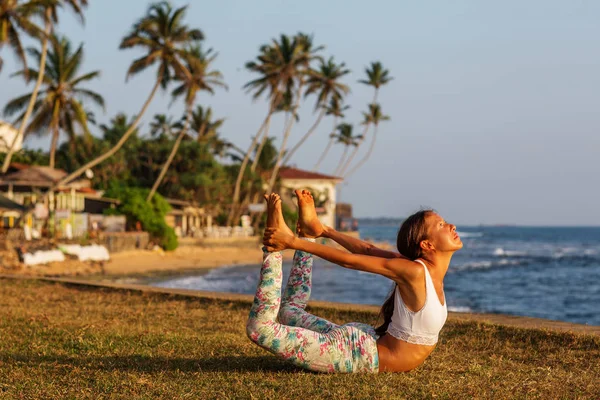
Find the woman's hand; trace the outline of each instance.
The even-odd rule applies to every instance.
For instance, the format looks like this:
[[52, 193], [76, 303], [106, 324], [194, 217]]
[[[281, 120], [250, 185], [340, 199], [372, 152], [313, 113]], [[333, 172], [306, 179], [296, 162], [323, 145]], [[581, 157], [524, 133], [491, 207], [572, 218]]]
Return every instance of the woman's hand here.
[[276, 228], [266, 228], [264, 232], [263, 239], [263, 244], [269, 252], [280, 251], [291, 248], [295, 239], [295, 236], [284, 230]]

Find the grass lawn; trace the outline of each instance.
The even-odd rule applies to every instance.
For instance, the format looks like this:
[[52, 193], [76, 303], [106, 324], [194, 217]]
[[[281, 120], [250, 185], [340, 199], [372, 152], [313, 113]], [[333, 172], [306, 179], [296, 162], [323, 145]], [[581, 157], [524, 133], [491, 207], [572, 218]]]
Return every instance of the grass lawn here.
[[[245, 336], [245, 324], [250, 302], [192, 298], [182, 296], [101, 289], [31, 280], [0, 279], [0, 398], [48, 399], [148, 398], [233, 399], [243, 398], [294, 399], [304, 398], [365, 399], [427, 398], [450, 399], [491, 398], [600, 399], [600, 336], [517, 328], [451, 319], [441, 333], [439, 346], [423, 366], [407, 374], [379, 374], [331, 375], [310, 373], [289, 365], [251, 343]], [[328, 308], [313, 308], [312, 312], [339, 323], [354, 321], [373, 323], [376, 315], [372, 313], [344, 311]]]

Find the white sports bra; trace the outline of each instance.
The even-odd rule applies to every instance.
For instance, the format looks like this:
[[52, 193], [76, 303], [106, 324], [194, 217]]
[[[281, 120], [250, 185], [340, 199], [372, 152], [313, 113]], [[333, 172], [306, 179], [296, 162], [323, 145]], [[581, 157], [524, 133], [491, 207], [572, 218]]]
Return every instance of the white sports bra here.
[[395, 306], [391, 321], [386, 332], [398, 339], [414, 344], [429, 345], [433, 345], [437, 343], [439, 333], [446, 321], [448, 312], [444, 294], [444, 305], [441, 304], [438, 297], [431, 277], [428, 270], [423, 261], [419, 260], [414, 260], [423, 265], [425, 270], [426, 292], [426, 298], [424, 306], [418, 311], [414, 312], [408, 309], [404, 303], [397, 287], [395, 293]]

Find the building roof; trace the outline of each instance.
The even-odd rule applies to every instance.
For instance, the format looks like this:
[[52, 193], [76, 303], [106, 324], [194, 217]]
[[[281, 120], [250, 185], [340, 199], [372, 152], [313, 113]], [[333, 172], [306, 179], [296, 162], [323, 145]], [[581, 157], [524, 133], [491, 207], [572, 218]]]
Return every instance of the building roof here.
[[0, 195], [0, 210], [13, 210], [22, 212], [26, 210], [26, 207], [17, 203], [12, 200], [1, 194]]
[[279, 172], [279, 177], [282, 179], [294, 179], [317, 180], [330, 180], [341, 181], [344, 179], [341, 177], [327, 175], [315, 172], [288, 167], [282, 167]]
[[14, 172], [6, 174], [0, 178], [0, 185], [5, 185], [9, 184], [26, 186], [47, 187], [51, 187], [62, 179], [68, 175], [64, 170], [52, 168], [45, 166], [31, 166], [28, 168], [24, 168]]

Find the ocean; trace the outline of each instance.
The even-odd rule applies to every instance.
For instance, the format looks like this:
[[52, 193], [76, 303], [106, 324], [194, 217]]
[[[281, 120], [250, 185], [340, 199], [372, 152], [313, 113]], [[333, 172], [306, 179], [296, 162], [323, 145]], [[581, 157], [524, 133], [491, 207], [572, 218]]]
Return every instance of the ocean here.
[[[454, 255], [444, 282], [446, 299], [450, 311], [493, 313], [527, 316], [592, 325], [600, 325], [600, 227], [469, 227], [457, 227], [465, 247]], [[391, 281], [377, 275], [345, 269], [317, 258], [313, 268], [313, 289], [311, 298], [316, 300], [363, 304], [380, 305], [388, 295], [392, 287]], [[146, 283], [153, 286], [251, 294], [255, 293], [258, 277], [259, 265], [218, 268], [201, 275], [179, 276]], [[399, 225], [386, 223], [362, 223], [360, 229], [361, 237], [394, 243]], [[284, 284], [291, 265], [285, 264], [284, 269]]]

